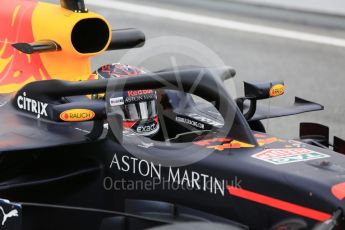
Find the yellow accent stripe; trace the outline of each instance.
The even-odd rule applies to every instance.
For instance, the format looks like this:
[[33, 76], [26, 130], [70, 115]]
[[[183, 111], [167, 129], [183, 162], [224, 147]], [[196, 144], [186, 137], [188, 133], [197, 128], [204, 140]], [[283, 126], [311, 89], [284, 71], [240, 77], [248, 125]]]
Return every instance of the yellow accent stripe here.
[[31, 63], [31, 55], [27, 54], [26, 55], [29, 63]]
[[17, 5], [13, 13], [11, 25], [13, 28], [14, 22], [15, 24], [16, 17], [20, 9], [21, 5]]
[[8, 41], [8, 39], [6, 38], [0, 51], [0, 58], [2, 56], [6, 48]]
[[2, 58], [3, 53], [4, 53], [6, 48], [8, 44], [8, 39], [6, 38], [2, 47], [0, 51], [0, 73], [3, 72], [3, 71], [6, 67], [11, 61], [13, 59], [13, 55], [12, 55], [7, 58]]
[[39, 68], [39, 72], [42, 78], [42, 80], [47, 79], [43, 72], [41, 68]]

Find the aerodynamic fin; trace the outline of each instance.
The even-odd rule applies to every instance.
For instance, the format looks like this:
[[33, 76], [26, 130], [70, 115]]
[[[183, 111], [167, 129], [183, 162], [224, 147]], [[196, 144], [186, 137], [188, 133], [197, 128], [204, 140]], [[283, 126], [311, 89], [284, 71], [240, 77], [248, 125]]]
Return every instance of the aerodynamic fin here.
[[[239, 108], [242, 112], [247, 120], [252, 123], [258, 121], [271, 118], [294, 115], [297, 114], [314, 111], [322, 110], [325, 108], [321, 105], [301, 98], [295, 97], [294, 105], [288, 106], [273, 106], [265, 104], [260, 104], [256, 101], [261, 100], [279, 96], [285, 94], [285, 86], [283, 81], [270, 81], [266, 82], [244, 82], [244, 86], [245, 96], [236, 99], [236, 102]], [[328, 141], [324, 144], [328, 145]]]
[[39, 41], [41, 42], [25, 43], [16, 43], [12, 45], [13, 47], [22, 52], [26, 54], [30, 54], [43, 52], [47, 52], [60, 51], [61, 49], [60, 45], [53, 41]]
[[345, 154], [345, 140], [339, 138], [335, 136], [334, 138], [333, 145], [334, 150], [333, 148], [333, 150], [342, 154]]
[[329, 147], [329, 127], [320, 124], [307, 122], [302, 122], [304, 123], [300, 123], [300, 133], [299, 135], [301, 140], [308, 142], [308, 139], [313, 145], [312, 141], [320, 144], [325, 147]]

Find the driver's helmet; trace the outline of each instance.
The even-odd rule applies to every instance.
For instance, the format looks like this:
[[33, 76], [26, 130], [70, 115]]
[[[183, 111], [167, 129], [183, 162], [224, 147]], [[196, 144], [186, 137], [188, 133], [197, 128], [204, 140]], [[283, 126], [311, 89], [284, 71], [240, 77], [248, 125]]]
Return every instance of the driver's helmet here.
[[[121, 113], [123, 117], [123, 125], [124, 129], [133, 131], [137, 134], [145, 136], [152, 136], [159, 131], [159, 123], [156, 106], [157, 94], [155, 90], [149, 89], [143, 90], [128, 91], [118, 92], [114, 92], [110, 94], [109, 101], [111, 109], [115, 109]], [[109, 64], [101, 67], [94, 72], [94, 78], [101, 79], [106, 79], [119, 77], [137, 76], [146, 73], [141, 69], [128, 65], [117, 63]]]

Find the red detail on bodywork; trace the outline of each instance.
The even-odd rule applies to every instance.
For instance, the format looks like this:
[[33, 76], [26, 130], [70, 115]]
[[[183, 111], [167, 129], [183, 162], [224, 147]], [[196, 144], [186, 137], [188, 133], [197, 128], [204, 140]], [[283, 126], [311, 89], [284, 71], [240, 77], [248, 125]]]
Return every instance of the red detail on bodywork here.
[[268, 138], [262, 138], [264, 139], [258, 138], [257, 141], [258, 142], [260, 146], [268, 145], [279, 141], [279, 139], [275, 137], [272, 137]]
[[214, 138], [212, 139], [203, 140], [194, 142], [192, 143], [198, 145], [202, 146], [205, 146], [216, 143], [223, 143], [232, 141], [232, 139], [228, 138]]
[[332, 186], [331, 191], [332, 193], [337, 199], [342, 200], [345, 198], [345, 182], [341, 182], [343, 183], [335, 184], [337, 185]]
[[0, 53], [0, 77], [0, 85], [19, 84], [29, 80], [29, 79], [36, 80], [50, 79], [49, 75], [42, 62], [40, 55], [38, 54], [27, 55], [13, 48], [10, 44], [17, 43], [29, 43], [34, 42], [34, 38], [32, 24], [32, 15], [38, 2], [34, 1], [12, 0], [11, 1], [5, 0], [0, 0], [1, 9], [0, 10], [0, 48], [3, 52]]
[[136, 121], [124, 121], [123, 123], [123, 127], [128, 129], [133, 127], [135, 125]]
[[228, 186], [227, 188], [229, 193], [234, 196], [249, 200], [258, 203], [282, 210], [302, 216], [319, 221], [325, 221], [331, 218], [331, 215], [327, 213], [322, 212], [312, 209], [295, 204], [267, 196], [263, 195], [243, 189], [237, 188], [233, 186]]
[[158, 116], [156, 116], [155, 115], [154, 120], [158, 125], [158, 118], [159, 120]]

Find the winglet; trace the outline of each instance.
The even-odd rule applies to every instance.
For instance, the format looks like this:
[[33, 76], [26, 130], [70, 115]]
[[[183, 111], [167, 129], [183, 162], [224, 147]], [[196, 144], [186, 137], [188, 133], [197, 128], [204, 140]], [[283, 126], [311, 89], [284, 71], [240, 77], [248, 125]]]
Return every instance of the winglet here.
[[60, 45], [53, 41], [47, 40], [48, 41], [44, 41], [29, 43], [18, 43], [12, 44], [13, 47], [18, 50], [26, 54], [31, 54], [39, 52], [49, 52], [60, 51], [61, 49]]
[[60, 0], [60, 6], [64, 8], [72, 11], [78, 13], [84, 13], [88, 12], [87, 8], [85, 6], [84, 0]]

